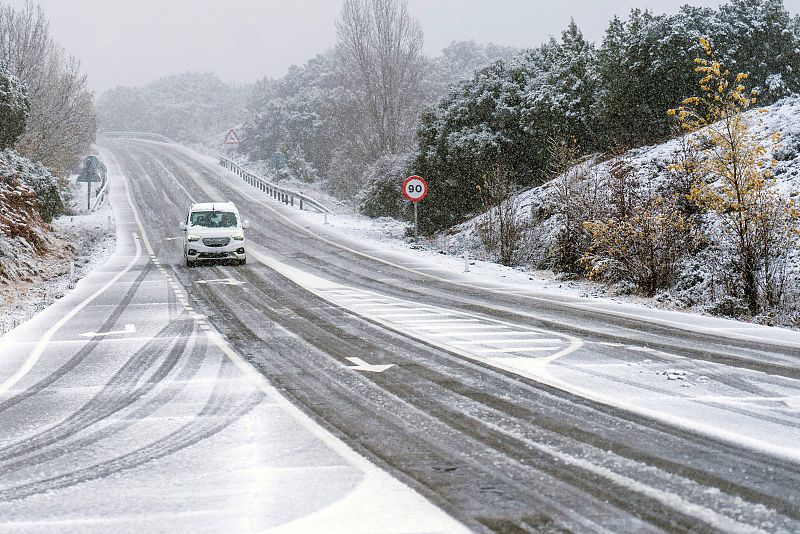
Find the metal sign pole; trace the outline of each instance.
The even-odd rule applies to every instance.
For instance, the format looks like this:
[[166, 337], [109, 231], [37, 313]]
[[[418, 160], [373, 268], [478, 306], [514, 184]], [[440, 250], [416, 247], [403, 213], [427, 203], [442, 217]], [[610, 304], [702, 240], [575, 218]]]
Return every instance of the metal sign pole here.
[[90, 181], [88, 182], [87, 183], [87, 209], [91, 211], [91, 181]]
[[415, 236], [415, 240], [418, 240], [418, 203], [416, 202], [412, 205], [414, 205], [414, 218]]

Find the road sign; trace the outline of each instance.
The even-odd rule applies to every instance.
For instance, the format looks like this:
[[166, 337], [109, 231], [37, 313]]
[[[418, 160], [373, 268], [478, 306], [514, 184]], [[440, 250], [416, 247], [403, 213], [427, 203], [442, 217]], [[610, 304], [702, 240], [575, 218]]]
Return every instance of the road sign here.
[[403, 182], [402, 189], [403, 196], [409, 201], [413, 203], [414, 209], [414, 229], [415, 239], [418, 239], [419, 232], [418, 229], [418, 203], [426, 197], [429, 189], [426, 181], [421, 177], [416, 175], [412, 175]]
[[422, 177], [414, 175], [409, 177], [403, 182], [402, 191], [404, 197], [411, 202], [415, 203], [424, 199], [428, 193], [428, 184]]
[[101, 178], [104, 182], [107, 177], [107, 169], [103, 162], [95, 155], [90, 155], [85, 158], [84, 166], [91, 166]]
[[239, 138], [235, 130], [232, 127], [227, 133], [223, 144], [229, 145], [232, 144], [240, 144]]
[[102, 180], [101, 176], [97, 172], [92, 164], [85, 164], [83, 168], [76, 181], [79, 182], [101, 182]]
[[[102, 178], [98, 172], [98, 166], [93, 160], [87, 157], [84, 162], [83, 168], [76, 180], [77, 183], [86, 182], [87, 184], [87, 210], [91, 210], [91, 198], [92, 182], [101, 182]], [[96, 163], [100, 163], [98, 159]]]
[[286, 166], [286, 158], [284, 154], [280, 152], [275, 152], [272, 157], [272, 162], [273, 168], [277, 171], [281, 169]]

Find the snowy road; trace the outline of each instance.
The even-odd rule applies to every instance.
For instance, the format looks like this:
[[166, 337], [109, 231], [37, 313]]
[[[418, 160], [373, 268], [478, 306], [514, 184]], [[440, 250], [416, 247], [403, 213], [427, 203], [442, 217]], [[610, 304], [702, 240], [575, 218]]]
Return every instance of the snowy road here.
[[[2, 348], [0, 382], [0, 529], [39, 531], [133, 529], [142, 522], [152, 529], [255, 531], [278, 525], [303, 533], [323, 524], [335, 531], [457, 531], [451, 516], [474, 530], [509, 531], [564, 529], [579, 531], [800, 531], [800, 336], [759, 328], [733, 333], [731, 323], [687, 319], [654, 312], [640, 319], [629, 309], [511, 288], [343, 238], [314, 218], [279, 204], [207, 159], [175, 146], [135, 141], [106, 141], [102, 152], [117, 180], [111, 184], [122, 252], [63, 301], [19, 331]], [[232, 199], [251, 224], [249, 265], [183, 268], [178, 226], [191, 200]], [[406, 485], [375, 469], [305, 417], [301, 411]], [[68, 318], [68, 314], [97, 291], [97, 296]], [[229, 278], [234, 284], [206, 283]]]
[[270, 528], [278, 532], [322, 532], [334, 525], [337, 532], [367, 532], [466, 531], [423, 498], [364, 460], [293, 407], [226, 343], [204, 317], [191, 307], [188, 294], [156, 256], [119, 175], [114, 175], [112, 198], [118, 231], [118, 251], [107, 264], [79, 283], [76, 290], [0, 342], [0, 532], [260, 532]]

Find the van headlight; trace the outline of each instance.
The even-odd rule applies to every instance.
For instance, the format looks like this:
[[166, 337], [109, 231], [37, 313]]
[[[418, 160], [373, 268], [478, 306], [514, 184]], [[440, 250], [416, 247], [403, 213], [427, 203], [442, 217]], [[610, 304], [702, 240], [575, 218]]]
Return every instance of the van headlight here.
[[200, 240], [201, 239], [199, 236], [193, 235], [188, 235], [187, 237], [187, 241], [191, 242], [195, 242]]
[[232, 239], [238, 241], [242, 241], [244, 240], [244, 236], [243, 233], [239, 233], [241, 234], [236, 234], [232, 236]]

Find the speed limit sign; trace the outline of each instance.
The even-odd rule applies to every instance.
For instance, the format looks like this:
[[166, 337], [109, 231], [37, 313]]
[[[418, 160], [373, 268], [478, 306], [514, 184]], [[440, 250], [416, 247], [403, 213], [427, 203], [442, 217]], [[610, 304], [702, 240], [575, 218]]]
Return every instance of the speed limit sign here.
[[420, 201], [425, 198], [428, 193], [428, 184], [422, 177], [414, 175], [409, 177], [403, 182], [402, 191], [404, 197], [409, 201], [415, 203]]

